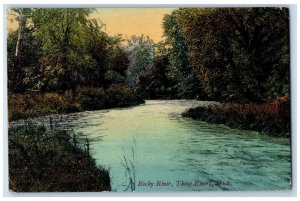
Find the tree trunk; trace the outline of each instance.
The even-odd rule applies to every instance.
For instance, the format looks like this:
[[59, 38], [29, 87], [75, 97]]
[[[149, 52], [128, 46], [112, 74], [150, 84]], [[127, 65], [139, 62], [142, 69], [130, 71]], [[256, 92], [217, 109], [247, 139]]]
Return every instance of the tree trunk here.
[[21, 45], [24, 33], [24, 31], [26, 24], [26, 18], [22, 10], [23, 9], [19, 9], [14, 11], [17, 13], [18, 13], [20, 19], [19, 20], [19, 30], [17, 42], [16, 46], [15, 55], [16, 57], [20, 57], [20, 53]]

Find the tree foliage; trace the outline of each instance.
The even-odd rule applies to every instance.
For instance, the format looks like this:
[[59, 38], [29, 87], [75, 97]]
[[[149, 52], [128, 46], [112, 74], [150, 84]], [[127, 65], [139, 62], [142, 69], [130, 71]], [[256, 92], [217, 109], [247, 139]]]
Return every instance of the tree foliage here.
[[[164, 20], [164, 27], [167, 38], [170, 42], [172, 50], [178, 55], [175, 59], [170, 57], [171, 62], [171, 67], [178, 71], [182, 69], [189, 69], [188, 64], [195, 70], [198, 79], [204, 92], [208, 98], [226, 101], [249, 102], [258, 102], [267, 101], [273, 99], [277, 96], [288, 94], [289, 74], [289, 21], [288, 10], [284, 8], [218, 8], [214, 9], [192, 8], [184, 8], [174, 11], [171, 15], [167, 15]], [[176, 51], [177, 47], [176, 44], [180, 45], [178, 49], [185, 52]], [[174, 60], [175, 65], [172, 65], [172, 60]]]
[[88, 16], [94, 11], [90, 9], [53, 8], [49, 9], [14, 9], [15, 16], [19, 23], [19, 30], [10, 33], [7, 40], [8, 54], [8, 83], [9, 91], [20, 93], [28, 90], [47, 91], [76, 91], [76, 87], [102, 87], [107, 88], [115, 84], [128, 84], [132, 91], [148, 95], [154, 91], [161, 93], [169, 93], [174, 98], [194, 98], [238, 102], [263, 102], [273, 100], [276, 96], [289, 95], [289, 16], [288, 9], [282, 8], [180, 8], [165, 16], [162, 24], [164, 31], [165, 41], [155, 44], [149, 37], [139, 36], [133, 36], [127, 40], [128, 44], [124, 46], [124, 40], [119, 36], [112, 37], [103, 31], [104, 24]]
[[169, 63], [168, 68], [170, 80], [171, 78], [175, 84], [175, 88], [177, 89], [177, 93], [180, 97], [189, 98], [202, 97], [202, 91], [201, 84], [198, 79], [195, 71], [192, 67], [191, 62], [189, 58], [188, 51], [188, 45], [185, 39], [182, 31], [177, 20], [179, 13], [177, 9], [170, 15], [165, 15], [163, 22], [164, 34], [166, 38], [166, 46], [168, 50], [168, 55]]
[[151, 67], [153, 65], [154, 51], [154, 43], [149, 37], [145, 37], [142, 35], [140, 36], [132, 36], [128, 41], [127, 51], [129, 60], [129, 65], [127, 73], [128, 79], [128, 83], [130, 87], [133, 91], [135, 91], [137, 86], [136, 86], [138, 79], [139, 74], [144, 70]]
[[[89, 16], [93, 11], [92, 9], [75, 9], [71, 8], [57, 9], [39, 9], [31, 9], [31, 14], [26, 16], [29, 22], [23, 28], [19, 26], [19, 31], [10, 33], [8, 37], [8, 54], [9, 90], [13, 92], [20, 92], [28, 90], [49, 91], [56, 91], [75, 90], [77, 86], [106, 87], [114, 83], [124, 83], [128, 62], [127, 56], [120, 37], [110, 37], [102, 30], [103, 24], [94, 19], [90, 19]], [[22, 28], [22, 40], [19, 46], [19, 50], [22, 54], [16, 56], [14, 51], [19, 41], [19, 36], [17, 36]]]

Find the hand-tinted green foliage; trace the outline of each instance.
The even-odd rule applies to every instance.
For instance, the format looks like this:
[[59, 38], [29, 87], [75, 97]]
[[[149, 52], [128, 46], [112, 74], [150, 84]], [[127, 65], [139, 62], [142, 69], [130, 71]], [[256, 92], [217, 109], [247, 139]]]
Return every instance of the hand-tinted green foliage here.
[[92, 65], [93, 62], [91, 61], [89, 56], [85, 54], [85, 47], [81, 39], [85, 33], [83, 30], [88, 30], [88, 21], [86, 18], [91, 11], [90, 9], [35, 9], [32, 16], [33, 31], [32, 34], [36, 39], [41, 41], [43, 56], [41, 57], [38, 65], [44, 75], [40, 81], [40, 87], [36, 90], [55, 90], [59, 89], [61, 90], [70, 89], [73, 81], [77, 79], [77, 75], [80, 67], [81, 61], [86, 61], [87, 65]]
[[177, 20], [179, 16], [178, 10], [176, 10], [170, 15], [165, 15], [163, 22], [164, 34], [166, 38], [166, 45], [168, 53], [169, 64], [168, 65], [168, 75], [175, 85], [176, 90], [179, 97], [184, 98], [203, 98], [203, 90], [200, 82], [194, 69], [192, 68], [190, 59], [189, 58], [189, 53], [187, 41], [185, 39], [182, 31]]
[[[129, 62], [120, 37], [109, 37], [106, 33], [102, 31], [103, 24], [99, 23], [94, 19], [88, 19], [91, 9], [52, 9], [30, 9], [31, 13], [26, 19], [31, 22], [19, 27], [18, 31], [10, 33], [8, 37], [8, 54], [9, 88], [9, 92], [23, 92], [27, 90], [46, 91], [57, 91], [74, 90], [77, 86], [102, 87], [108, 87], [114, 83], [124, 83]], [[20, 53], [16, 57], [16, 49]], [[21, 40], [19, 39], [20, 32], [22, 32]]]
[[185, 112], [183, 116], [204, 121], [211, 123], [224, 124], [228, 125], [234, 128], [240, 128], [254, 130], [264, 133], [274, 137], [290, 137], [291, 132], [290, 109], [290, 99], [286, 96], [284, 97], [279, 97], [272, 102], [263, 104], [236, 104], [230, 103], [218, 105], [214, 105], [206, 107], [200, 107], [192, 108]]
[[28, 124], [24, 126], [13, 127], [9, 129], [9, 187], [11, 191], [20, 192], [80, 192], [107, 191], [111, 190], [109, 174], [108, 170], [101, 167], [97, 167], [95, 161], [91, 157], [89, 153], [89, 142], [80, 140], [77, 136], [69, 132], [62, 130], [52, 130], [48, 131], [44, 126], [40, 126]]
[[[39, 56], [36, 52], [40, 46], [39, 41], [31, 42], [32, 38], [30, 33], [31, 29], [27, 26], [30, 21], [32, 14], [33, 10], [29, 8], [12, 8], [11, 11], [19, 25], [19, 30], [16, 32], [10, 33], [9, 37], [11, 37], [7, 40], [8, 52], [8, 75], [14, 78], [8, 81], [8, 88], [13, 90], [17, 92], [23, 91], [26, 87], [24, 85], [27, 80], [25, 78], [25, 67], [27, 70], [30, 65], [31, 60], [32, 61], [36, 62]], [[36, 69], [36, 65], [33, 66], [34, 72]]]
[[[170, 60], [171, 65], [175, 70], [180, 72], [184, 69], [190, 69], [189, 64], [195, 70], [201, 87], [208, 98], [225, 101], [248, 102], [258, 102], [269, 101], [273, 99], [277, 96], [288, 95], [289, 91], [289, 23], [288, 10], [284, 8], [219, 8], [213, 9], [191, 8], [180, 9], [165, 17], [164, 26], [167, 39], [170, 43], [172, 52]], [[172, 59], [172, 54], [177, 55]]]
[[174, 88], [174, 81], [169, 77], [169, 73], [168, 64], [169, 66], [168, 52], [165, 47], [166, 44], [162, 43], [155, 44], [155, 55], [153, 61], [153, 65], [141, 71], [138, 77], [136, 91], [144, 97], [149, 99], [164, 98], [172, 98], [176, 97], [176, 91]]
[[18, 39], [18, 31], [16, 31], [9, 33], [7, 42], [8, 58], [7, 56], [8, 70], [8, 87], [9, 91], [22, 92], [26, 90], [26, 89], [37, 88], [40, 84], [43, 79], [41, 70], [39, 64], [40, 57], [42, 56], [41, 47], [41, 41], [37, 40], [32, 34], [31, 30], [27, 28], [23, 30], [23, 37], [20, 43], [22, 44], [18, 49], [18, 56], [16, 56], [16, 46]]
[[36, 9], [22, 10], [13, 11], [19, 16], [22, 14], [27, 13], [26, 17], [23, 16], [22, 27], [20, 23], [19, 30], [9, 33], [7, 41], [8, 45], [8, 78], [9, 100], [9, 118], [10, 120], [54, 113], [58, 113], [126, 106], [141, 103], [142, 101], [131, 93], [126, 85], [126, 74], [129, 63], [128, 55], [122, 43], [123, 39], [119, 36], [109, 37], [102, 29], [103, 25], [94, 19], [87, 18], [92, 11], [91, 9], [67, 9]]

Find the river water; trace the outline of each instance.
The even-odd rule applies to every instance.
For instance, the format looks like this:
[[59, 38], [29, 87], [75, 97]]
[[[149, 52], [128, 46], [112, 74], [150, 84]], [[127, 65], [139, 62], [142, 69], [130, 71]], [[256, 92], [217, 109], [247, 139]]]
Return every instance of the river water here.
[[[59, 125], [71, 125], [75, 132], [85, 134], [91, 141], [91, 156], [96, 159], [97, 164], [110, 169], [111, 183], [113, 191], [124, 191], [128, 190], [143, 191], [208, 191], [231, 190], [282, 190], [290, 188], [291, 178], [291, 153], [290, 144], [283, 139], [274, 139], [262, 136], [254, 132], [231, 129], [223, 125], [214, 125], [182, 117], [181, 113], [191, 106], [211, 104], [209, 102], [185, 100], [148, 100], [145, 104], [128, 108], [102, 110], [63, 115], [60, 120]], [[135, 180], [135, 189], [130, 183], [130, 179]], [[132, 173], [130, 177], [128, 173]]]

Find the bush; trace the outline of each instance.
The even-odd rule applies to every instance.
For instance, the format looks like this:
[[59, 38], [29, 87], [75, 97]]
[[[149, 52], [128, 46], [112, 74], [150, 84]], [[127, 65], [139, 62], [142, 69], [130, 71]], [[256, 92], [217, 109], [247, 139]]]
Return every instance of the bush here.
[[115, 107], [122, 107], [140, 104], [141, 103], [143, 103], [143, 101], [135, 96], [127, 86], [120, 84], [114, 84], [109, 87], [109, 88], [105, 90], [102, 88], [79, 87], [75, 90], [77, 95], [75, 101], [81, 106], [81, 110], [92, 110], [108, 108]]
[[140, 99], [139, 101], [138, 98], [133, 94], [129, 88], [130, 87], [128, 87], [124, 85], [114, 84], [110, 86], [107, 91], [108, 99], [108, 100], [107, 104], [111, 107], [115, 106], [120, 107], [122, 107], [134, 105], [140, 103], [142, 103]]
[[65, 113], [82, 111], [87, 110], [93, 110], [109, 108], [116, 107], [122, 107], [135, 105], [140, 104], [145, 102], [142, 99], [133, 94], [127, 86], [119, 84], [114, 84], [116, 85], [111, 85], [108, 89], [87, 87], [77, 87], [75, 91], [66, 91], [63, 93], [35, 93], [13, 94], [9, 94], [8, 99], [8, 105], [9, 121], [13, 120], [32, 117], [39, 116], [56, 113]]
[[14, 127], [9, 129], [9, 184], [10, 190], [17, 192], [73, 192], [109, 191], [111, 190], [110, 183], [109, 172], [105, 169], [101, 167], [97, 167], [95, 161], [91, 157], [89, 153], [89, 146], [88, 141], [84, 142], [80, 141], [78, 137], [65, 130], [57, 130], [47, 131], [44, 126], [31, 125]]
[[67, 100], [62, 96], [57, 93], [46, 93], [42, 94], [36, 93], [26, 93], [24, 94], [9, 94], [8, 99], [8, 104], [9, 120], [13, 120], [23, 118], [27, 118], [41, 115], [45, 115], [53, 113], [65, 112], [64, 108], [68, 104], [68, 100]]
[[80, 109], [83, 110], [90, 109], [88, 110], [93, 110], [97, 109], [104, 108], [105, 105], [107, 100], [106, 101], [106, 97], [105, 92], [103, 88], [99, 88], [83, 87], [77, 87], [76, 91], [76, 95], [75, 102], [76, 102], [80, 105]]
[[273, 102], [262, 104], [238, 104], [230, 103], [218, 105], [213, 105], [205, 107], [200, 107], [192, 108], [185, 112], [183, 116], [204, 121], [211, 123], [222, 124], [226, 124], [231, 127], [237, 128], [248, 129], [257, 131], [268, 134], [275, 137], [290, 137], [291, 128], [290, 121], [290, 103], [288, 95], [283, 97], [277, 97]]

